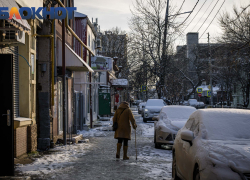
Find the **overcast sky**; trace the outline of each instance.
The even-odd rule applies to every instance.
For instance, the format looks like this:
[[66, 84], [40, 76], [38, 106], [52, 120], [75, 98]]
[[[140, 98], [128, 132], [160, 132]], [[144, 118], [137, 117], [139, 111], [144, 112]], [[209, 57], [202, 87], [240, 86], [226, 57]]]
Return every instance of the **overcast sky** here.
[[[133, 8], [133, 2], [136, 0], [75, 0], [75, 7], [77, 7], [77, 11], [88, 15], [90, 20], [98, 18], [98, 23], [103, 31], [108, 30], [116, 26], [128, 32], [129, 32], [128, 21], [131, 17], [130, 8]], [[199, 36], [201, 36], [218, 11], [224, 1], [225, 0], [199, 0], [199, 2], [191, 15], [188, 19], [187, 24], [191, 21], [200, 8], [201, 9], [197, 15], [184, 32], [184, 34], [191, 32], [196, 32], [205, 20], [204, 26], [202, 26], [199, 31]], [[207, 32], [209, 32], [212, 42], [221, 32], [217, 18], [215, 18], [213, 22], [206, 31], [199, 41], [199, 42], [207, 43]], [[239, 6], [245, 6], [250, 3], [250, 0], [226, 0], [222, 7], [219, 14], [215, 17], [219, 17], [220, 13], [224, 11], [232, 11], [233, 5]], [[185, 0], [183, 7], [182, 12], [191, 11], [197, 1], [195, 0]], [[184, 0], [174, 0], [173, 2], [170, 0], [170, 4], [174, 4], [178, 8]], [[175, 43], [181, 45], [185, 44], [185, 35], [182, 37]], [[187, 14], [178, 16], [178, 21], [182, 22], [187, 16]], [[210, 12], [213, 8], [217, 1], [218, 2], [210, 16], [208, 16]], [[201, 7], [204, 2], [206, 2], [202, 8]], [[206, 17], [207, 19], [205, 22]]]

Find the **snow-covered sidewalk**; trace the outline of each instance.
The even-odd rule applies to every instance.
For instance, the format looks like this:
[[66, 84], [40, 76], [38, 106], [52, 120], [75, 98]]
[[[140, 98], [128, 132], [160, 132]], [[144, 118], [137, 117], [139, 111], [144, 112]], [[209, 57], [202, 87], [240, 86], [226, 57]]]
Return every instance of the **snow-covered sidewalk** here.
[[20, 172], [25, 175], [35, 175], [52, 173], [66, 167], [69, 168], [71, 163], [72, 163], [77, 159], [85, 154], [85, 153], [91, 146], [91, 144], [87, 143], [80, 143], [82, 144], [77, 144], [62, 146], [57, 146], [57, 147], [50, 150], [47, 155], [44, 155], [34, 159], [35, 160], [33, 163], [24, 165], [20, 164], [16, 164], [16, 170]]

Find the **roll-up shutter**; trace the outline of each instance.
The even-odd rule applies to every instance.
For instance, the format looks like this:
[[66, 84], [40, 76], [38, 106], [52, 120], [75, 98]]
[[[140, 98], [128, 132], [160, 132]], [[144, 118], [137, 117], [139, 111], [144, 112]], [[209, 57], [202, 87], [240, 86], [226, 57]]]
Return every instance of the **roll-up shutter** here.
[[13, 54], [13, 102], [14, 114], [13, 112], [14, 118], [19, 116], [19, 71], [18, 48], [17, 46], [13, 46], [9, 48], [6, 48], [8, 54]]

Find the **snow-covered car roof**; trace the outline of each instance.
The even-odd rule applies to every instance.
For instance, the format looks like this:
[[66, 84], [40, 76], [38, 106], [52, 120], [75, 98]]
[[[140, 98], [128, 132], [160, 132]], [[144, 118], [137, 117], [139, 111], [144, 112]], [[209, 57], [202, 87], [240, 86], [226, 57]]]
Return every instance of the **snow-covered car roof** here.
[[172, 105], [168, 106], [164, 106], [161, 111], [162, 112], [166, 114], [168, 119], [173, 120], [171, 121], [178, 120], [188, 120], [189, 116], [194, 112], [196, 111], [196, 108], [189, 106]]
[[165, 103], [162, 99], [148, 99], [146, 105], [149, 106], [164, 106], [164, 102]]
[[217, 140], [237, 140], [250, 139], [250, 135], [249, 131], [250, 127], [250, 111], [248, 110], [236, 109], [225, 109], [217, 108], [219, 109], [213, 108], [215, 109], [205, 109], [199, 110], [192, 114], [190, 117], [191, 118], [199, 119], [201, 124], [199, 125], [203, 126], [206, 131], [206, 139]]

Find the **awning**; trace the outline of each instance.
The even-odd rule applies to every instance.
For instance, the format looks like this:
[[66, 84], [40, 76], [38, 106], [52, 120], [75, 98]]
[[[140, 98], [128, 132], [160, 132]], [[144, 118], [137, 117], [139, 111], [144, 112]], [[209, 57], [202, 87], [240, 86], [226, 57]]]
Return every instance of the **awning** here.
[[[9, 23], [17, 28], [18, 28], [22, 31], [24, 31], [28, 33], [29, 33], [31, 29], [29, 24], [28, 24], [27, 20], [23, 19], [16, 19], [16, 18], [14, 15], [13, 17], [10, 21], [10, 19], [6, 19]], [[16, 0], [0, 0], [0, 7], [8, 7], [10, 12], [10, 10], [12, 7], [16, 7], [19, 11], [19, 7], [15, 1]]]
[[[65, 62], [66, 68], [72, 71], [83, 71], [94, 72], [92, 68], [78, 55], [76, 54], [74, 50], [73, 50], [66, 44], [65, 43], [66, 48], [65, 49]], [[57, 64], [58, 62], [57, 66], [62, 66], [62, 41], [59, 37], [58, 39], [59, 39], [57, 44]]]
[[112, 86], [123, 87], [127, 87], [128, 85], [128, 80], [126, 79], [113, 79], [111, 80]]

